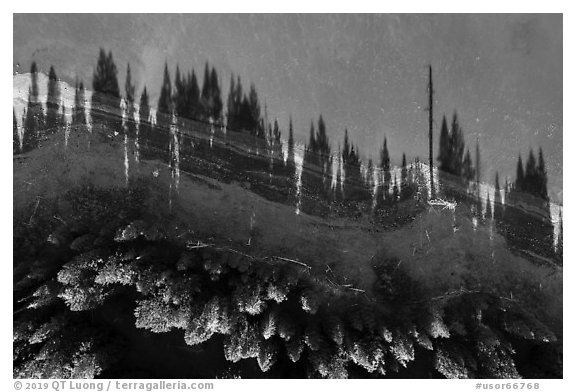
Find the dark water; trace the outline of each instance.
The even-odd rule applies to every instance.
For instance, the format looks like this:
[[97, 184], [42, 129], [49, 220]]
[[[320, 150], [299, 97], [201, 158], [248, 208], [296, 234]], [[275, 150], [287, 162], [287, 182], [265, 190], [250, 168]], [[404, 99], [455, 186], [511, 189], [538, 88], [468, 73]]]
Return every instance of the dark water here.
[[14, 157], [14, 377], [68, 378], [111, 377], [117, 378], [308, 377], [387, 377], [562, 378], [562, 280], [561, 259], [548, 204], [521, 193], [508, 193], [506, 202], [487, 214], [487, 202], [459, 179], [437, 174], [437, 197], [430, 201], [426, 167], [415, 161], [399, 172], [397, 190], [383, 188], [379, 175], [366, 176], [362, 167], [342, 166], [329, 155], [311, 154], [297, 146], [288, 147], [243, 133], [226, 132], [210, 124], [179, 120], [179, 124], [138, 124], [137, 133], [111, 132], [112, 126], [72, 127], [45, 137], [34, 151]]

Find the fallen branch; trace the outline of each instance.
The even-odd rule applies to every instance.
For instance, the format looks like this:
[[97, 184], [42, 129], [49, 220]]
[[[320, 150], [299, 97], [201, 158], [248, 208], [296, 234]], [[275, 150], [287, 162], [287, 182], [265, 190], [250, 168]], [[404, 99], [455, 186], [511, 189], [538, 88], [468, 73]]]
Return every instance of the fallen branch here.
[[256, 259], [255, 257], [245, 253], [239, 251], [231, 248], [218, 248], [218, 250], [222, 250], [227, 251], [238, 254], [242, 256], [247, 257], [253, 260]]
[[272, 258], [283, 261], [294, 263], [309, 269], [311, 269], [311, 266], [299, 261], [287, 258], [278, 256], [272, 256]]
[[34, 210], [29, 220], [28, 225], [30, 226], [32, 225], [32, 221], [36, 213], [40, 202], [40, 198], [38, 196]]
[[67, 224], [62, 218], [57, 215], [54, 215], [53, 218], [61, 222], [65, 225], [67, 225]]
[[439, 296], [431, 298], [430, 299], [429, 301], [433, 301], [438, 300], [454, 297], [457, 297], [462, 295], [471, 294], [475, 294], [482, 293], [482, 291], [478, 290], [471, 290], [459, 289], [461, 290], [457, 290], [451, 291]]
[[187, 248], [190, 249], [196, 249], [210, 247], [214, 246], [214, 244], [209, 244], [203, 243], [199, 241], [198, 241], [196, 245], [187, 245]]
[[550, 267], [554, 269], [554, 273], [556, 271], [561, 271], [563, 267], [559, 267], [552, 259], [541, 256], [529, 250], [521, 249], [519, 249], [519, 251], [533, 257], [534, 258], [540, 261]]
[[507, 300], [505, 301], [520, 303], [517, 299], [499, 296], [493, 293], [488, 292], [480, 290], [474, 290], [458, 289], [460, 290], [455, 290], [447, 292], [445, 294], [431, 298], [426, 300], [418, 301], [411, 302], [411, 304], [417, 304], [442, 300], [454, 298], [465, 295], [472, 294], [483, 294], [492, 295], [502, 300]]
[[434, 199], [427, 202], [431, 206], [439, 206], [444, 208], [442, 209], [448, 209], [454, 211], [457, 205], [456, 201], [452, 202], [441, 199]]
[[326, 280], [336, 288], [341, 289], [346, 289], [357, 292], [365, 293], [365, 290], [355, 288], [350, 284], [338, 284], [329, 279], [330, 278], [325, 277]]

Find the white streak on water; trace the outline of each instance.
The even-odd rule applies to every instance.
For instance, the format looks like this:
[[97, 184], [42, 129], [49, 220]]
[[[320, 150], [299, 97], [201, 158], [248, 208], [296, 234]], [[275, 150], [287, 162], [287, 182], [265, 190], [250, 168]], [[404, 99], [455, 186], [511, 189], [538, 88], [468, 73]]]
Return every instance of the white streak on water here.
[[69, 137], [70, 133], [70, 126], [68, 124], [65, 126], [64, 133], [64, 141], [65, 149], [67, 148], [68, 144]]
[[135, 159], [136, 163], [140, 163], [140, 146], [139, 142], [140, 130], [140, 120], [139, 109], [139, 105], [134, 104], [134, 118], [136, 130], [135, 147]]
[[288, 143], [285, 139], [281, 144], [282, 148], [282, 153], [284, 164], [286, 164], [288, 156]]
[[[171, 136], [169, 146], [169, 156], [168, 163], [170, 172], [169, 191], [169, 211], [172, 212], [172, 190], [174, 179], [173, 159], [174, 141], [173, 143], [174, 135], [173, 137], [174, 132], [173, 121], [169, 128], [170, 136]], [[174, 120], [174, 117], [172, 117], [172, 120]]]
[[213, 140], [215, 131], [214, 128], [213, 121], [212, 117], [209, 118], [210, 128], [210, 148], [214, 147], [213, 146]]
[[[485, 215], [486, 210], [487, 196], [490, 195], [490, 201], [493, 213], [494, 212], [495, 192], [494, 185], [487, 183], [480, 183], [480, 196], [483, 207], [482, 210]], [[560, 224], [559, 226], [560, 220], [559, 219], [562, 206], [551, 202], [550, 205], [550, 216], [554, 229], [554, 245], [557, 246]], [[501, 188], [500, 195], [505, 204], [504, 195], [504, 189]], [[501, 184], [502, 188], [503, 188], [503, 184]]]
[[129, 167], [128, 146], [128, 136], [125, 132], [124, 137], [124, 144], [123, 142], [124, 148], [124, 167], [125, 181], [126, 185], [128, 185], [129, 179]]
[[127, 121], [127, 103], [125, 99], [123, 98], [121, 98], [120, 103], [121, 114], [122, 120], [122, 128], [126, 133]]
[[86, 89], [84, 91], [84, 112], [86, 120], [88, 132], [92, 135], [93, 129], [93, 121], [91, 115], [91, 102], [92, 92]]
[[[489, 229], [489, 235], [490, 243], [493, 244], [494, 236], [494, 227], [493, 220], [491, 219], [488, 221], [490, 222]], [[492, 250], [492, 260], [494, 257], [494, 253]]]
[[170, 214], [172, 211], [172, 182], [170, 182], [169, 187], [169, 208]]
[[302, 181], [303, 159], [303, 153], [304, 147], [301, 145], [295, 145], [294, 148], [295, 172], [296, 186], [296, 196], [297, 200], [295, 212], [298, 215], [300, 215], [301, 209], [301, 195]]
[[179, 188], [180, 176], [180, 152], [179, 154], [180, 149], [179, 144], [178, 133], [175, 125], [171, 126], [171, 131], [173, 135], [173, 142], [174, 148], [173, 146], [174, 162], [174, 172], [175, 186], [177, 192]]
[[333, 190], [336, 190], [337, 182], [338, 167], [341, 166], [341, 157], [338, 155], [334, 156], [333, 156], [332, 162], [331, 173], [332, 173], [331, 184], [330, 188]]
[[252, 207], [252, 211], [250, 217], [250, 232], [252, 232], [255, 226], [256, 222], [256, 214], [254, 208], [255, 207]]
[[136, 163], [139, 163], [140, 161], [140, 154], [139, 150], [140, 150], [139, 140], [140, 128], [139, 123], [136, 127], [135, 149], [135, 159]]

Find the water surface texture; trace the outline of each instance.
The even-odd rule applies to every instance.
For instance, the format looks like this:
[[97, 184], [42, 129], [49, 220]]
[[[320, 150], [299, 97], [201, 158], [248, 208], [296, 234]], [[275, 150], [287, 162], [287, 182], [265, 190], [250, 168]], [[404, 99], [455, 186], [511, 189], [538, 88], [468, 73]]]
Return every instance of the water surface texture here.
[[13, 264], [14, 378], [563, 378], [562, 286], [563, 282], [562, 155], [562, 15], [22, 15], [14, 15], [13, 142], [14, 259]]

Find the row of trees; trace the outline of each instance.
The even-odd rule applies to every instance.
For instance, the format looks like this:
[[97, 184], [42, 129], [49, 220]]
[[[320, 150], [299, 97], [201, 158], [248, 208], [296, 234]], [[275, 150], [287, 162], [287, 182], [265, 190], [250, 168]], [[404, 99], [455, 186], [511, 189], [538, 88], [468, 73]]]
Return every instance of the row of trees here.
[[248, 94], [244, 93], [240, 77], [235, 80], [232, 74], [230, 82], [230, 87], [227, 102], [227, 128], [231, 130], [246, 130], [261, 138], [265, 137], [265, 131], [261, 111], [261, 107], [257, 93], [254, 84], [250, 84], [250, 89]]
[[31, 83], [28, 93], [28, 101], [27, 106], [22, 115], [22, 131], [19, 130], [15, 112], [13, 110], [13, 153], [27, 152], [37, 148], [42, 133], [53, 134], [65, 124], [64, 106], [61, 104], [60, 91], [57, 77], [53, 67], [50, 68], [48, 80], [48, 92], [46, 104], [46, 113], [44, 113], [43, 106], [39, 98], [38, 73], [37, 65], [34, 61], [31, 65]]
[[[324, 121], [320, 115], [317, 133], [311, 124], [310, 139], [304, 152], [305, 173], [322, 168], [311, 177], [321, 174], [322, 185], [315, 185], [313, 181], [302, 181], [311, 192], [318, 192], [329, 199], [344, 200], [367, 200], [372, 198], [375, 177], [384, 188], [377, 193], [387, 201], [399, 199], [400, 191], [394, 196], [394, 188], [406, 188], [407, 176], [403, 175], [400, 185], [392, 183], [390, 160], [385, 140], [381, 154], [381, 175], [370, 162], [367, 172], [363, 172], [358, 148], [350, 144], [346, 129], [343, 149], [335, 158], [331, 152]], [[217, 124], [223, 121], [221, 95], [216, 69], [206, 65], [201, 93], [194, 70], [182, 77], [178, 66], [173, 87], [167, 63], [157, 107], [156, 122], [157, 130], [151, 125], [149, 96], [145, 85], [142, 91], [139, 104], [140, 134], [144, 147], [149, 144], [169, 151], [170, 137], [160, 128], [168, 128], [173, 114], [180, 119], [211, 121]], [[267, 140], [270, 158], [283, 161], [281, 133], [276, 119], [273, 126], [262, 116], [259, 98], [253, 83], [248, 94], [244, 94], [240, 78], [232, 76], [227, 104], [227, 129], [234, 131], [247, 131], [261, 139]], [[111, 52], [107, 53], [101, 49], [92, 82], [93, 91], [90, 114], [92, 125], [104, 124], [114, 129], [121, 128], [120, 115], [120, 92], [116, 67]], [[38, 102], [37, 73], [36, 64], [32, 63], [32, 83], [27, 120], [23, 128], [25, 152], [33, 148], [42, 137], [39, 132], [43, 127], [42, 105]], [[136, 134], [135, 109], [135, 88], [132, 81], [130, 67], [128, 63], [125, 83], [126, 125], [128, 134], [131, 138]], [[71, 126], [76, 127], [87, 124], [87, 114], [85, 103], [85, 91], [83, 83], [77, 80]], [[57, 79], [53, 68], [51, 68], [48, 101], [50, 114], [58, 110], [59, 95]], [[290, 120], [286, 169], [279, 171], [293, 177], [295, 170], [293, 128]], [[338, 164], [337, 187], [333, 187], [332, 168], [334, 158]], [[59, 125], [64, 125], [64, 105], [60, 103], [61, 113]], [[15, 119], [14, 145], [17, 152], [18, 139]], [[345, 185], [339, 181], [345, 178], [350, 187], [344, 191]], [[406, 160], [404, 155], [402, 173], [406, 173]]]
[[[532, 251], [539, 255], [554, 258], [557, 263], [562, 263], [562, 234], [554, 245], [554, 226], [552, 222], [547, 184], [548, 178], [542, 148], [538, 150], [538, 160], [531, 148], [525, 166], [520, 155], [518, 159], [515, 182], [510, 183], [506, 182], [502, 188], [497, 172], [494, 185], [494, 196], [490, 198], [490, 191], [486, 196], [486, 207], [484, 211], [480, 194], [481, 174], [481, 166], [480, 149], [477, 141], [476, 145], [475, 162], [473, 163], [469, 148], [466, 148], [462, 128], [455, 112], [449, 130], [445, 115], [442, 121], [439, 145], [438, 166], [445, 194], [471, 205], [474, 212], [479, 218], [489, 220], [493, 219], [500, 233], [515, 247]], [[459, 181], [469, 188], [466, 193], [460, 191]], [[490, 200], [494, 200], [494, 211]]]
[[[319, 116], [317, 128], [311, 123], [308, 144], [304, 147], [303, 165], [301, 181], [303, 192], [311, 197], [307, 203], [302, 203], [302, 210], [311, 213], [322, 213], [322, 203], [334, 204], [354, 209], [358, 212], [373, 212], [377, 215], [383, 210], [387, 209], [396, 203], [411, 198], [415, 193], [419, 185], [424, 185], [421, 168], [417, 159], [413, 164], [408, 165], [406, 155], [403, 153], [399, 179], [392, 167], [386, 137], [380, 151], [380, 166], [375, 166], [370, 158], [365, 166], [361, 162], [359, 148], [351, 142], [347, 130], [345, 130], [343, 148], [339, 148], [337, 153], [332, 152], [323, 117]], [[324, 209], [330, 207], [324, 205]]]
[[552, 221], [549, 196], [547, 190], [547, 174], [542, 151], [540, 147], [537, 163], [533, 150], [530, 149], [526, 165], [523, 165], [521, 155], [518, 159], [516, 178], [513, 183], [506, 182], [502, 190], [500, 188], [498, 174], [496, 174], [495, 185], [495, 198], [494, 219], [499, 230], [506, 238], [510, 244], [517, 248], [531, 251], [539, 255], [554, 259], [556, 263], [562, 265], [563, 246], [561, 214], [559, 218], [559, 232], [555, 245], [554, 236], [554, 226]]
[[[139, 125], [135, 120], [135, 89], [129, 64], [127, 64], [124, 96], [126, 133], [134, 138], [138, 129], [142, 149], [169, 151], [171, 140], [167, 130], [174, 114], [179, 120], [223, 124], [221, 91], [216, 70], [206, 63], [203, 86], [200, 90], [194, 69], [182, 76], [178, 65], [173, 85], [166, 63], [156, 113], [156, 123], [152, 125], [149, 96], [145, 85], [142, 91], [139, 104]], [[312, 123], [310, 139], [304, 154], [304, 187], [311, 193], [318, 193], [328, 200], [368, 200], [372, 198], [375, 177], [380, 178], [372, 164], [367, 172], [363, 172], [358, 148], [350, 145], [347, 130], [344, 137], [344, 148], [335, 158], [331, 152], [325, 122], [320, 115], [317, 133]], [[240, 77], [232, 76], [227, 103], [226, 128], [230, 131], [246, 131], [258, 139], [264, 140], [270, 162], [270, 170], [275, 174], [284, 174], [291, 178], [295, 175], [295, 149], [292, 122], [290, 121], [288, 141], [288, 155], [285, 161], [282, 152], [282, 133], [276, 119], [273, 124], [268, 122], [265, 109], [263, 116], [255, 85], [251, 84], [248, 94], [244, 93]], [[82, 81], [76, 83], [71, 125], [74, 129], [86, 125], [90, 115], [92, 126], [104, 125], [111, 129], [121, 129], [121, 96], [116, 67], [112, 54], [101, 49], [93, 77], [92, 85], [93, 91], [89, 114], [85, 104], [85, 89]], [[37, 70], [34, 62], [32, 72], [32, 84], [29, 102], [33, 109], [27, 111], [29, 119], [42, 118], [40, 104], [37, 97]], [[44, 126], [38, 121], [31, 126], [26, 123], [23, 128], [26, 142], [22, 152], [26, 152], [35, 147], [28, 139], [38, 142], [43, 136], [40, 131]], [[58, 110], [59, 93], [57, 79], [53, 68], [51, 68], [48, 102], [55, 102], [49, 106], [50, 111]], [[385, 191], [377, 193], [389, 202], [393, 198], [389, 158], [387, 158], [386, 168], [383, 178]], [[336, 187], [333, 186], [332, 169], [334, 158], [337, 162], [339, 174]], [[65, 126], [63, 102], [61, 105], [60, 125]], [[319, 174], [323, 185], [315, 184], [314, 178]], [[14, 144], [17, 153], [17, 130], [15, 125]], [[311, 173], [310, 182], [305, 179]], [[402, 178], [402, 184], [406, 184], [406, 178]], [[158, 154], [147, 154], [152, 158]], [[384, 149], [388, 155], [385, 141]], [[320, 167], [320, 172], [313, 173]]]
[[216, 70], [213, 66], [210, 70], [208, 62], [205, 66], [203, 83], [201, 91], [200, 89], [195, 71], [192, 70], [185, 74], [181, 73], [178, 65], [176, 69], [174, 84], [172, 87], [170, 74], [166, 62], [165, 66], [162, 86], [158, 103], [157, 113], [167, 116], [169, 122], [173, 114], [180, 119], [184, 119], [206, 121], [210, 121], [221, 125], [223, 120], [222, 109], [223, 107], [221, 95], [221, 90]]
[[[136, 121], [136, 91], [128, 63], [124, 91], [125, 129], [122, 128], [121, 96], [115, 63], [111, 53], [101, 49], [92, 81], [93, 91], [90, 114], [85, 110], [85, 90], [82, 82], [76, 83], [71, 126], [76, 128], [87, 124], [87, 116], [92, 117], [91, 126], [124, 131], [131, 138], [137, 138], [144, 158], [160, 158], [168, 161], [174, 140], [169, 131], [174, 115], [180, 128], [206, 128], [203, 124], [226, 127], [232, 134], [245, 132], [253, 136], [253, 149], [262, 152], [245, 163], [270, 173], [272, 182], [282, 177], [289, 180], [280, 182], [294, 189], [289, 194], [296, 195], [295, 144], [291, 119], [288, 134], [286, 160], [283, 153], [282, 131], [276, 119], [273, 123], [268, 122], [266, 110], [262, 113], [260, 101], [254, 85], [245, 94], [240, 77], [231, 76], [226, 113], [224, 117], [219, 80], [216, 69], [206, 64], [201, 90], [194, 69], [184, 74], [177, 65], [174, 85], [166, 63], [156, 113], [156, 123], [151, 122], [151, 107], [146, 86], [142, 90], [139, 103], [139, 122]], [[398, 201], [409, 199], [418, 189], [418, 165], [409, 165], [403, 153], [399, 180], [392, 166], [386, 137], [380, 150], [378, 167], [370, 159], [367, 164], [361, 161], [359, 149], [350, 140], [345, 129], [343, 147], [336, 152], [332, 151], [324, 118], [320, 116], [316, 125], [311, 122], [309, 139], [304, 148], [300, 195], [305, 201], [301, 205], [303, 212], [322, 213], [330, 209], [330, 204], [365, 205], [359, 209], [385, 209]], [[449, 126], [445, 115], [442, 120], [439, 139], [438, 168], [444, 195], [470, 204], [477, 215], [482, 218], [493, 216], [489, 194], [485, 212], [480, 194], [481, 172], [480, 148], [477, 141], [475, 163], [464, 141], [464, 134], [456, 112]], [[26, 152], [36, 147], [40, 139], [66, 124], [56, 74], [52, 66], [49, 75], [46, 115], [38, 98], [37, 65], [33, 63], [31, 69], [32, 82], [30, 87], [28, 105], [23, 117], [23, 130], [19, 132], [14, 113], [14, 152]], [[504, 192], [513, 196], [501, 200], [500, 184], [496, 184], [494, 216], [497, 221], [504, 221], [504, 202], [514, 201], [516, 194], [531, 194], [531, 203], [548, 210], [541, 222], [549, 232], [550, 220], [547, 176], [541, 148], [537, 160], [531, 150], [525, 168], [519, 158], [516, 182], [504, 188]], [[514, 231], [513, 213], [508, 223], [499, 227], [507, 227], [507, 232]], [[239, 158], [228, 152], [221, 152], [229, 162]], [[206, 150], [205, 158], [219, 154], [216, 150]], [[195, 143], [197, 149], [202, 149], [205, 142], [201, 139]]]

